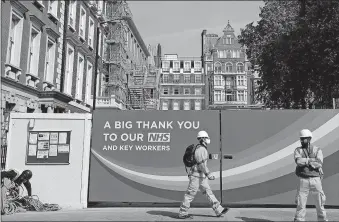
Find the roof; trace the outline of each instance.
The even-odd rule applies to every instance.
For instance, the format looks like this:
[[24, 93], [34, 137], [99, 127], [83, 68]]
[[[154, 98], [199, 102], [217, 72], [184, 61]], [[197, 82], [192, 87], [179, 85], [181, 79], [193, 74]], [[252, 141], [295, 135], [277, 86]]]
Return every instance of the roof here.
[[140, 46], [144, 52], [146, 56], [150, 56], [150, 54], [147, 47], [144, 42], [143, 39], [140, 34], [132, 18], [128, 17], [127, 19], [126, 17], [126, 20], [132, 32], [136, 38]]

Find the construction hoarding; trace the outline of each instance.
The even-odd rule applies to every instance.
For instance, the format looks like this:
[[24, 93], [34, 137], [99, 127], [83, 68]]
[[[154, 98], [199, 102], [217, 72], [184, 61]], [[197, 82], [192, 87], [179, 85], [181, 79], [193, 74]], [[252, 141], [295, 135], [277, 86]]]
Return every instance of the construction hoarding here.
[[[233, 154], [234, 160], [223, 160], [221, 181], [219, 174], [220, 165], [218, 160], [209, 160], [209, 167], [217, 178], [209, 183], [218, 199], [220, 199], [220, 180], [223, 186], [223, 203], [230, 204], [273, 204], [294, 205], [297, 185], [297, 178], [294, 173], [295, 165], [293, 158], [294, 149], [299, 145], [298, 132], [304, 128], [310, 129], [314, 133], [313, 143], [323, 149], [325, 177], [323, 181], [324, 190], [327, 196], [326, 204], [339, 206], [339, 196], [336, 185], [339, 181], [339, 149], [337, 145], [339, 141], [339, 110], [303, 111], [207, 111], [114, 111], [106, 109], [98, 109], [94, 113], [92, 150], [91, 157], [89, 189], [89, 206], [97, 204], [117, 205], [125, 203], [147, 205], [151, 203], [162, 204], [175, 204], [179, 206], [188, 184], [188, 178], [182, 161], [182, 157], [187, 146], [197, 142], [196, 135], [198, 131], [205, 130], [210, 134], [211, 142], [208, 149], [208, 153], [218, 153], [221, 147], [224, 154]], [[193, 203], [208, 206], [206, 198], [199, 192]]]

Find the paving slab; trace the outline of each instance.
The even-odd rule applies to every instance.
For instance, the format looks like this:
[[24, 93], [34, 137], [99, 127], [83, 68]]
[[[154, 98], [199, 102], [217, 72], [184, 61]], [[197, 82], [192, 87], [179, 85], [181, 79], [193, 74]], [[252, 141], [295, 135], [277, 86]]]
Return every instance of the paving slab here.
[[[217, 218], [210, 208], [192, 208], [189, 212], [193, 217], [193, 219], [183, 220], [177, 219], [178, 209], [174, 208], [90, 208], [92, 209], [70, 210], [63, 210], [55, 212], [27, 212], [10, 215], [2, 216], [2, 221], [246, 221], [260, 221], [264, 222], [273, 221], [293, 221], [295, 209], [249, 208], [231, 208], [229, 212], [223, 217]], [[327, 210], [330, 221], [339, 221], [339, 209], [329, 209]], [[306, 221], [316, 221], [316, 213], [315, 209], [308, 209], [307, 214]]]

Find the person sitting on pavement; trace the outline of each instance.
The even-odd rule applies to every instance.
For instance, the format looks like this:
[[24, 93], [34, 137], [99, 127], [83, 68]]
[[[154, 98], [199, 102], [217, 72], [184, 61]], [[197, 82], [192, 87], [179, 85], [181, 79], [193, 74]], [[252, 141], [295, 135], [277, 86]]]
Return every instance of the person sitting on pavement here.
[[9, 206], [8, 205], [7, 194], [10, 189], [21, 187], [19, 186], [24, 185], [27, 191], [28, 196], [32, 196], [32, 189], [30, 181], [29, 181], [32, 177], [32, 172], [29, 170], [25, 170], [21, 173], [18, 171], [13, 169], [9, 169], [11, 170], [1, 172], [1, 182], [2, 180], [1, 189], [1, 214], [4, 214], [5, 210], [5, 208]]

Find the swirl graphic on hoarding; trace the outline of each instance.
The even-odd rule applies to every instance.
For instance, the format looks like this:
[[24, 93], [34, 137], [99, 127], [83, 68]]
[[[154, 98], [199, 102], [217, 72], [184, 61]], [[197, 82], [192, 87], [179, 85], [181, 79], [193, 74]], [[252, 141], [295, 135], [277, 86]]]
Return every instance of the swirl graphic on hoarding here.
[[[334, 190], [332, 185], [326, 185], [331, 181], [336, 181], [336, 177], [339, 173], [339, 164], [337, 160], [339, 156], [339, 113], [330, 111], [322, 112], [312, 112], [298, 113], [299, 117], [293, 119], [293, 121], [286, 119], [289, 123], [263, 139], [260, 143], [254, 143], [246, 148], [237, 152], [233, 161], [224, 167], [222, 171], [223, 195], [226, 195], [228, 200], [237, 202], [254, 200], [259, 199], [265, 203], [273, 199], [275, 203], [280, 199], [284, 202], [288, 202], [294, 194], [296, 177], [294, 171], [296, 166], [293, 160], [294, 149], [300, 145], [298, 138], [298, 131], [304, 127], [311, 129], [313, 134], [312, 143], [323, 150], [324, 157], [325, 185], [330, 187], [331, 192]], [[172, 200], [180, 201], [188, 183], [188, 178], [184, 170], [180, 170], [180, 166], [175, 166], [173, 174], [162, 173], [162, 169], [167, 170], [171, 168], [161, 168], [154, 170], [143, 167], [127, 160], [122, 160], [117, 157], [104, 155], [96, 149], [91, 150], [97, 173], [99, 169], [108, 172], [116, 183], [125, 184], [127, 188], [119, 188], [119, 192], [123, 193], [125, 189], [130, 191], [137, 190], [143, 193], [136, 196], [120, 196], [116, 193], [116, 198], [102, 197], [91, 197], [91, 201], [117, 201], [144, 202], [144, 194], [149, 194], [148, 198], [155, 201], [164, 202]], [[217, 179], [210, 182], [211, 188], [218, 191], [220, 180], [220, 172], [214, 168], [213, 172]], [[279, 116], [279, 112], [272, 114], [272, 117]], [[237, 159], [237, 154], [238, 154], [243, 157]], [[335, 194], [329, 198], [335, 197], [339, 195]], [[285, 198], [280, 195], [286, 194]], [[182, 158], [180, 155], [175, 158]], [[269, 127], [271, 123], [266, 123]], [[334, 200], [334, 204], [339, 204]]]

